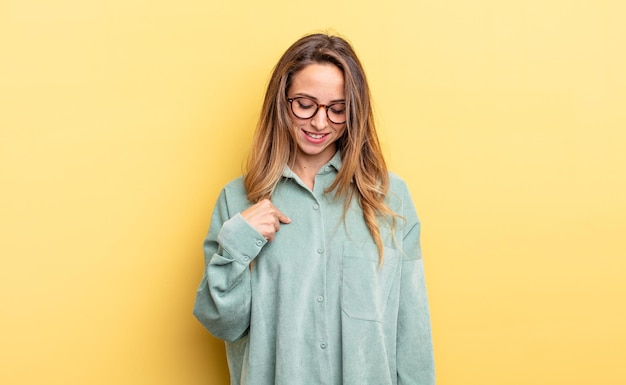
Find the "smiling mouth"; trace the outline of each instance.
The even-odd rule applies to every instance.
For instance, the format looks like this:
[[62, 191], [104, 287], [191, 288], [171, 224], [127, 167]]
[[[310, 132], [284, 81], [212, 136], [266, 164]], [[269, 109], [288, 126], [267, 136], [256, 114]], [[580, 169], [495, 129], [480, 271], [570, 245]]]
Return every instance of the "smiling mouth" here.
[[304, 133], [309, 137], [315, 139], [320, 139], [328, 135], [329, 134], [319, 134], [310, 132], [303, 130]]

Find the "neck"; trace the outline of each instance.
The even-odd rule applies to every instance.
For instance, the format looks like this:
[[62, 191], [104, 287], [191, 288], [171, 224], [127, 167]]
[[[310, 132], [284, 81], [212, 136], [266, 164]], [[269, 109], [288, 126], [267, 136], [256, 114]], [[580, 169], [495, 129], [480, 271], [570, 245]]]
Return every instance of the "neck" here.
[[299, 152], [294, 161], [292, 169], [295, 174], [313, 191], [315, 178], [321, 167], [327, 163], [334, 155], [336, 151], [328, 151], [329, 156], [321, 156], [322, 154], [315, 156], [308, 156]]

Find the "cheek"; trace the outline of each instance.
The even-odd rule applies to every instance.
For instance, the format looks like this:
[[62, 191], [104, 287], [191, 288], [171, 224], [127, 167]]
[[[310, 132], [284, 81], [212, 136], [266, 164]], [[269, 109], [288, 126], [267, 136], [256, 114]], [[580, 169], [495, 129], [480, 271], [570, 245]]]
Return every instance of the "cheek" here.
[[298, 120], [293, 116], [290, 113], [290, 127], [296, 127], [300, 125]]
[[336, 128], [335, 129], [336, 132], [338, 137], [343, 137], [346, 132], [346, 126], [345, 124], [341, 126]]
[[294, 141], [297, 140], [297, 136], [302, 126], [300, 123], [293, 119], [291, 119], [289, 128], [289, 132], [291, 136]]
[[288, 116], [293, 127], [294, 126], [301, 126], [308, 120], [303, 120], [296, 117], [291, 110], [290, 108], [288, 111], [287, 117]]

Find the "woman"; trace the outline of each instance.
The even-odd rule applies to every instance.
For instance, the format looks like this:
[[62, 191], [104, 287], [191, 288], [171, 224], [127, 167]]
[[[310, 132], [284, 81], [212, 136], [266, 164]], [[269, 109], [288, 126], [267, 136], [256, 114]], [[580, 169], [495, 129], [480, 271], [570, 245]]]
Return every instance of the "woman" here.
[[204, 245], [206, 268], [197, 293], [194, 314], [211, 333], [225, 341], [232, 384], [252, 385], [337, 384], [352, 385], [435, 384], [429, 314], [425, 289], [419, 237], [420, 224], [404, 181], [387, 171], [375, 130], [369, 91], [363, 68], [350, 45], [341, 37], [313, 34], [298, 40], [284, 54], [274, 69], [266, 94], [245, 176], [227, 184], [219, 196]]

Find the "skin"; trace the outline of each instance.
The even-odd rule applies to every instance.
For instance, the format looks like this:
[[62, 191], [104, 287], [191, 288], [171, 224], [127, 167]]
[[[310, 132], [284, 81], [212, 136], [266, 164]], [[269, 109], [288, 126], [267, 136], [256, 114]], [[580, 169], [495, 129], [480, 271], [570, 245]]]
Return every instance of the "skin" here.
[[[313, 191], [315, 178], [320, 168], [330, 160], [337, 151], [336, 142], [346, 129], [346, 124], [334, 124], [328, 120], [325, 108], [320, 108], [312, 118], [306, 119], [298, 118], [289, 110], [292, 122], [292, 135], [297, 145], [297, 151], [292, 171]], [[293, 76], [291, 85], [287, 93], [290, 98], [305, 96], [321, 104], [327, 105], [336, 102], [345, 100], [344, 91], [344, 77], [342, 71], [335, 65], [328, 63], [315, 63], [307, 66]], [[265, 199], [253, 205], [240, 213], [246, 221], [269, 241], [273, 240], [281, 224], [287, 224], [292, 221], [272, 204], [271, 200]]]
[[275, 233], [279, 231], [281, 223], [286, 224], [290, 223], [291, 219], [277, 209], [269, 199], [263, 199], [240, 213], [246, 221], [263, 236], [266, 240], [271, 241], [275, 238]]

